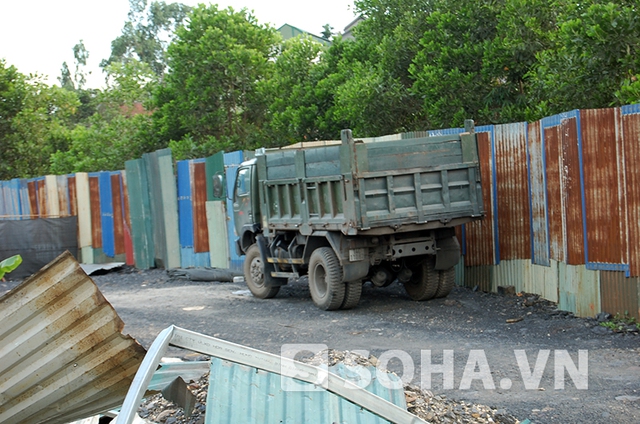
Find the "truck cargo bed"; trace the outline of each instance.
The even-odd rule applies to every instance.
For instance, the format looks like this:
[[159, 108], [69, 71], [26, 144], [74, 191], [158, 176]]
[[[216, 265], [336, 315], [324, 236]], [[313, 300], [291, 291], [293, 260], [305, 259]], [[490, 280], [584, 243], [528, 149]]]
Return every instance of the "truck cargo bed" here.
[[338, 230], [349, 235], [361, 233], [382, 234], [457, 225], [482, 217], [484, 213], [482, 200], [476, 138], [473, 132], [451, 135], [366, 143], [355, 141], [348, 129], [342, 133], [342, 144], [302, 149], [273, 151], [257, 157], [258, 175], [262, 206], [267, 215], [262, 217], [264, 231], [285, 230], [297, 230], [306, 235], [318, 230]]

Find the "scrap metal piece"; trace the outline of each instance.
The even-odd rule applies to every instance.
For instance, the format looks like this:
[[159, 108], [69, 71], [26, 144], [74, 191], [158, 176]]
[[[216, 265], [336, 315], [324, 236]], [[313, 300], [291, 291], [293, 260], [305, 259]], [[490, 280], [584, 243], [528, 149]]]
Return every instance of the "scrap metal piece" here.
[[181, 377], [178, 377], [162, 390], [162, 394], [165, 399], [170, 401], [183, 408], [185, 417], [190, 417], [197, 401], [196, 396], [192, 393], [187, 384]]
[[69, 252], [65, 252], [28, 279], [0, 298], [0, 402], [0, 423], [65, 423], [107, 411], [121, 404], [146, 352], [134, 338], [121, 334], [124, 324], [113, 308]]
[[187, 330], [174, 326], [170, 326], [160, 332], [147, 353], [136, 375], [114, 424], [130, 424], [136, 415], [137, 410], [156, 369], [169, 345], [194, 351], [243, 365], [285, 376], [305, 382], [317, 385], [393, 423], [404, 424], [425, 423], [423, 420], [404, 409], [360, 387], [351, 381], [343, 378], [324, 369], [292, 360], [273, 354]]

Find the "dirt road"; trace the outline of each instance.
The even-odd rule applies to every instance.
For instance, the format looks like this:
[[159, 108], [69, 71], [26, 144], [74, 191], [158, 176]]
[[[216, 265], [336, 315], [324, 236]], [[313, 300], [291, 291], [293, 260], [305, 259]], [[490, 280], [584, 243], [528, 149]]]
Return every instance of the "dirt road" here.
[[[92, 277], [126, 324], [125, 330], [147, 347], [164, 327], [174, 325], [278, 354], [285, 345], [305, 344], [298, 349], [308, 351], [325, 347], [341, 350], [364, 351], [374, 355], [404, 379], [434, 392], [451, 398], [503, 408], [521, 420], [528, 419], [535, 423], [640, 423], [640, 337], [636, 334], [616, 334], [600, 326], [592, 319], [580, 319], [557, 311], [554, 305], [531, 296], [508, 296], [478, 292], [465, 288], [456, 288], [447, 298], [424, 302], [412, 302], [397, 283], [381, 290], [365, 285], [360, 305], [354, 310], [330, 312], [320, 311], [312, 304], [307, 286], [300, 281], [282, 288], [276, 299], [260, 300], [252, 297], [243, 283], [206, 283], [169, 279], [163, 270], [133, 271], [113, 273]], [[187, 351], [176, 351], [175, 355], [187, 355]]]

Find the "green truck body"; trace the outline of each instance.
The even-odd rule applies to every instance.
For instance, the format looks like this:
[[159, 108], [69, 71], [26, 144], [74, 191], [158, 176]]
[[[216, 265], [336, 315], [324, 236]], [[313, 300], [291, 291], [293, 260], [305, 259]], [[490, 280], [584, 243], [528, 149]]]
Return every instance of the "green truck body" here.
[[482, 218], [484, 214], [480, 181], [477, 141], [472, 122], [468, 122], [465, 133], [389, 141], [365, 142], [354, 140], [349, 129], [342, 132], [342, 143], [317, 147], [268, 151], [245, 163], [238, 170], [234, 193], [234, 209], [239, 253], [245, 254], [245, 279], [254, 295], [264, 298], [273, 297], [288, 278], [308, 275], [311, 295], [317, 306], [323, 309], [347, 309], [357, 305], [363, 283], [368, 281], [377, 286], [385, 286], [397, 280], [403, 283], [411, 299], [420, 300], [446, 296], [454, 285], [453, 268], [460, 258], [460, 250], [454, 231], [454, 226]]

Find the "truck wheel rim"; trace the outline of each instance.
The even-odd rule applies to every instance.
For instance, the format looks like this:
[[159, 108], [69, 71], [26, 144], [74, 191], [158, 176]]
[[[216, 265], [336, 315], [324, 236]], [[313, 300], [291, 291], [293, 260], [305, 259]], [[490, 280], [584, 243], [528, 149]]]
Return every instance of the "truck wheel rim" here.
[[260, 259], [255, 257], [251, 263], [250, 272], [251, 270], [251, 277], [255, 285], [262, 285], [263, 275], [262, 264]]
[[325, 297], [327, 292], [326, 276], [326, 272], [322, 266], [316, 266], [314, 273], [314, 284], [317, 292], [320, 297]]

